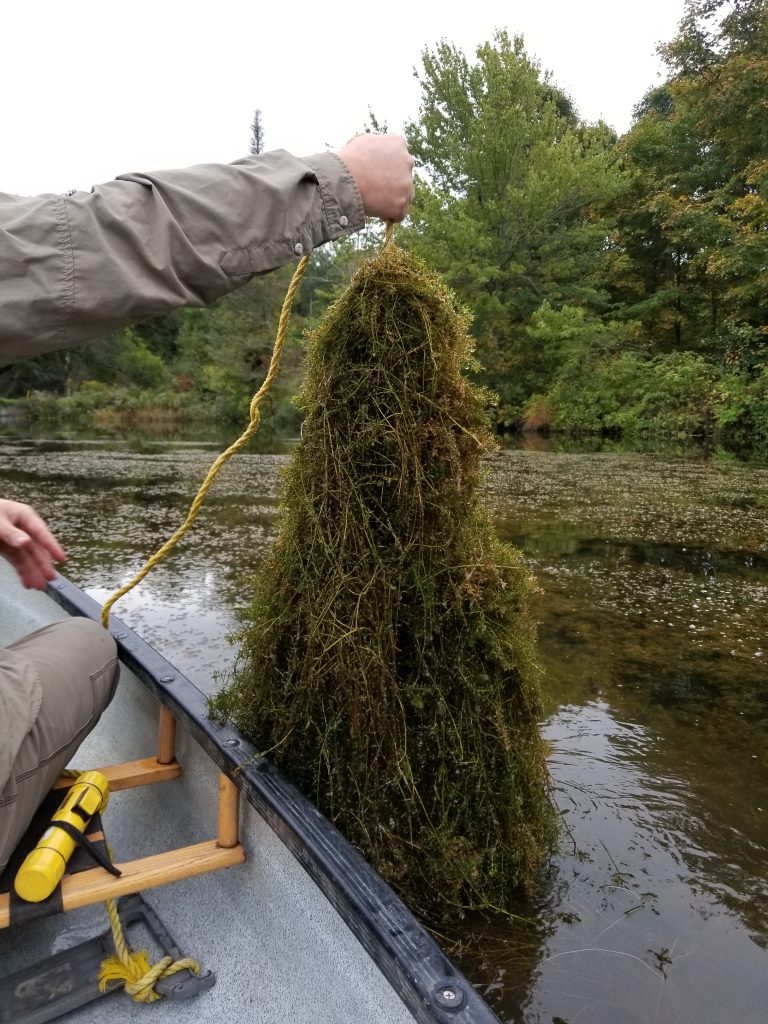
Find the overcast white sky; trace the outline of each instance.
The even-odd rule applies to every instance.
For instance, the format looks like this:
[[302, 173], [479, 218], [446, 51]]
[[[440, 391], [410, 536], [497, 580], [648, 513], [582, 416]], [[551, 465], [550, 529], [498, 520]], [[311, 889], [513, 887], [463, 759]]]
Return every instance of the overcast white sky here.
[[233, 160], [247, 152], [250, 119], [256, 106], [262, 110], [267, 149], [283, 147], [300, 156], [341, 145], [367, 122], [369, 106], [394, 132], [419, 114], [419, 86], [413, 74], [424, 48], [444, 37], [469, 55], [499, 27], [524, 36], [527, 49], [574, 99], [583, 117], [593, 121], [601, 116], [621, 132], [629, 126], [632, 107], [658, 78], [660, 66], [654, 47], [674, 35], [684, 0], [443, 0], [439, 3], [397, 0], [271, 0], [267, 1], [127, 0], [2, 0], [2, 55], [0, 59], [0, 191], [24, 194], [89, 187], [123, 172], [185, 166], [197, 162]]

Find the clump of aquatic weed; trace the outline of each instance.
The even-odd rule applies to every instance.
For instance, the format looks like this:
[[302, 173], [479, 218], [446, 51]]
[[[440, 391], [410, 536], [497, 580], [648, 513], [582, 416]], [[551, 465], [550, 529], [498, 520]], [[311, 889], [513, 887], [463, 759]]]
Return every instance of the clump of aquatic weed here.
[[298, 400], [307, 419], [284, 485], [279, 536], [255, 581], [252, 601], [244, 616], [234, 680], [212, 700], [213, 713], [232, 719], [333, 822], [416, 911], [434, 920], [463, 908], [508, 909], [515, 891], [530, 884], [557, 831], [537, 718], [540, 712], [534, 633], [525, 608], [531, 578], [519, 552], [499, 541], [478, 496], [482, 454], [494, 449], [485, 411], [488, 397], [462, 375], [473, 359], [467, 318], [438, 278], [412, 256], [391, 245], [361, 268], [309, 340], [306, 381]]

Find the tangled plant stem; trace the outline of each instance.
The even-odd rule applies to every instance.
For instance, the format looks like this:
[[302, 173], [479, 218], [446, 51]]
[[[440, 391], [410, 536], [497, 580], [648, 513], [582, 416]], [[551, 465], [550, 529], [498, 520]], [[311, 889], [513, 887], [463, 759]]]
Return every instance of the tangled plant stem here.
[[534, 635], [525, 608], [531, 579], [519, 552], [498, 540], [478, 497], [482, 455], [495, 447], [485, 420], [488, 397], [463, 375], [472, 362], [468, 319], [436, 276], [404, 251], [390, 245], [361, 269], [310, 339], [306, 380], [299, 402], [306, 417], [301, 440], [286, 478], [279, 537], [254, 583], [253, 600], [244, 615], [234, 681], [212, 701], [213, 713], [232, 719], [326, 813], [416, 911], [433, 920], [465, 908], [508, 909], [518, 888], [529, 886], [557, 831], [537, 721], [540, 713]]

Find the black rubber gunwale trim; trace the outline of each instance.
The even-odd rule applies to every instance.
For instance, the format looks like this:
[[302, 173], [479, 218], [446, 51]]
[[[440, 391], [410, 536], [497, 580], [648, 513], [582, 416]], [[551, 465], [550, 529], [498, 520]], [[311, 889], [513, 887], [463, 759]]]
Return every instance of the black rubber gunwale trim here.
[[[185, 675], [115, 616], [110, 617], [110, 631], [117, 643], [121, 660], [161, 703], [168, 708], [214, 762], [235, 784], [311, 877], [382, 972], [419, 1024], [499, 1024], [498, 1018], [465, 977], [455, 967], [398, 896], [322, 814], [232, 726], [208, 719], [206, 697]], [[69, 614], [100, 621], [101, 605], [59, 574], [48, 586], [48, 595]], [[461, 995], [457, 1009], [448, 1009], [436, 1003], [435, 992], [453, 987]]]

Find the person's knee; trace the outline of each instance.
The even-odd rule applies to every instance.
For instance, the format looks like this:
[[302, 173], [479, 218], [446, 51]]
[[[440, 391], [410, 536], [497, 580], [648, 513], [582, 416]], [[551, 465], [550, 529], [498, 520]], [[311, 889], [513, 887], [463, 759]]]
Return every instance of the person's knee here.
[[77, 644], [82, 644], [96, 663], [102, 663], [117, 658], [117, 646], [111, 634], [98, 623], [90, 619], [79, 617], [73, 617], [54, 624], [64, 633], [68, 635]]
[[112, 636], [97, 623], [83, 618], [69, 618], [44, 627], [12, 644], [13, 652], [27, 660], [39, 682], [41, 693], [40, 708], [35, 723], [22, 742], [12, 766], [10, 779], [0, 795], [0, 868], [27, 826], [36, 808], [60, 772], [95, 725], [113, 696], [119, 672], [116, 644]]
[[44, 638], [38, 637], [38, 653], [41, 657], [40, 644], [41, 638], [49, 654], [54, 650], [70, 676], [81, 679], [90, 679], [93, 690], [93, 709], [97, 718], [110, 702], [114, 694], [119, 674], [116, 643], [112, 635], [98, 623], [82, 617], [66, 619], [53, 624], [47, 631]]
[[119, 667], [116, 643], [112, 635], [98, 623], [84, 618], [75, 618], [67, 620], [64, 624], [69, 627], [68, 647], [71, 651], [73, 645], [85, 655], [89, 664], [88, 674], [94, 687], [94, 707], [98, 715], [105, 709], [113, 697], [119, 676]]

